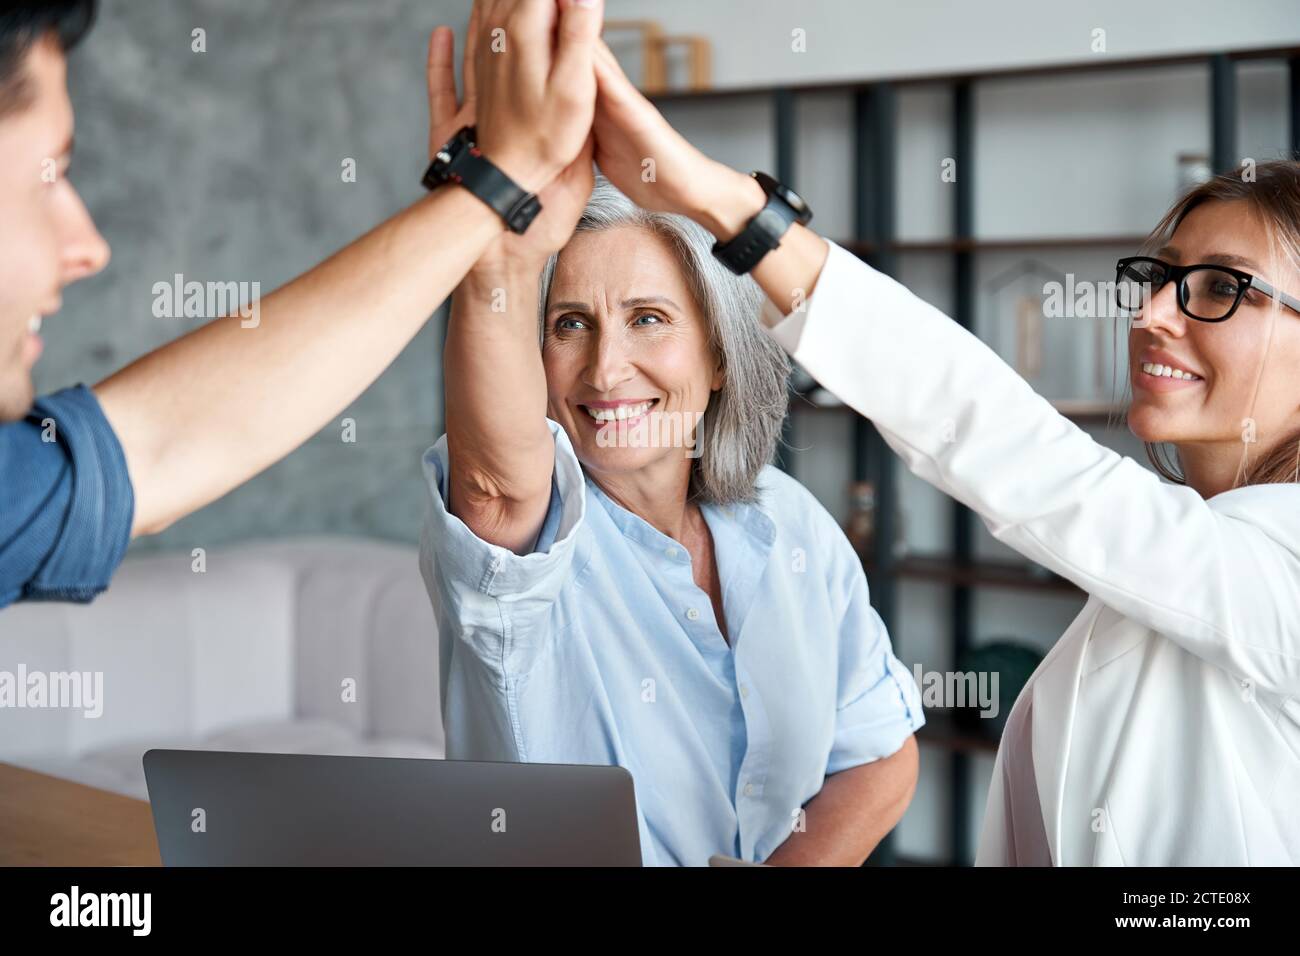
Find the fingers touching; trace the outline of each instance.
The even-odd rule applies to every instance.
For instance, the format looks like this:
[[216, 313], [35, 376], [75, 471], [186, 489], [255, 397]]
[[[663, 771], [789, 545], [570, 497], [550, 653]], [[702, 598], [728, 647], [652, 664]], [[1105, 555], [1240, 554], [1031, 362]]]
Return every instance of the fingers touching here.
[[458, 110], [454, 72], [453, 32], [449, 27], [441, 26], [434, 30], [430, 38], [427, 63], [427, 79], [431, 126], [435, 129], [449, 124]]
[[551, 87], [563, 90], [589, 90], [593, 82], [592, 65], [597, 45], [603, 46], [600, 35], [603, 24], [603, 10], [599, 1], [588, 4], [567, 0], [562, 8], [556, 33], [556, 48], [554, 65], [551, 72]]
[[[603, 23], [603, 0], [475, 0], [466, 36], [459, 106], [454, 79], [454, 44], [450, 29], [439, 28], [430, 39], [428, 70], [430, 110], [439, 145], [463, 123], [476, 123], [482, 152], [528, 190], [538, 192], [559, 176], [573, 182], [573, 164], [591, 164], [592, 153], [604, 172], [630, 197], [649, 208], [678, 208], [692, 181], [699, 179], [708, 161], [677, 134], [627, 76], [600, 35]], [[642, 176], [649, 156], [661, 176]]]
[[596, 84], [592, 66], [593, 48], [598, 41], [602, 23], [603, 0], [545, 0], [478, 0], [475, 7], [480, 35], [474, 43], [473, 54], [477, 76], [478, 94], [475, 106], [478, 123], [479, 142], [485, 154], [519, 182], [536, 192], [576, 158], [590, 131], [595, 106]]

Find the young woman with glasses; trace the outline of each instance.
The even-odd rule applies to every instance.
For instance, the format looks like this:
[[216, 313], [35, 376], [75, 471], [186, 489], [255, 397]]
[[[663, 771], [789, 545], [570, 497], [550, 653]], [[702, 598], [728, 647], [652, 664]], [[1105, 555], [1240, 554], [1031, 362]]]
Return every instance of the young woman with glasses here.
[[[1116, 302], [1128, 314], [1129, 429], [1146, 443], [1162, 476], [1098, 443], [1058, 412], [976, 337], [898, 284], [799, 224], [750, 271], [769, 299], [762, 318], [769, 331], [818, 381], [871, 420], [912, 471], [976, 511], [997, 538], [1085, 589], [1090, 599], [1020, 694], [999, 748], [977, 861], [988, 864], [1244, 865], [1300, 863], [1300, 395], [1300, 163], [1259, 163], [1254, 178], [1225, 174], [1190, 191], [1156, 225], [1142, 256], [1119, 261]], [[690, 146], [628, 82], [606, 49], [598, 55], [597, 163], [640, 206], [692, 216], [724, 242], [739, 234], [768, 199], [754, 179], [712, 161]], [[644, 182], [642, 157], [654, 157], [658, 175]]]

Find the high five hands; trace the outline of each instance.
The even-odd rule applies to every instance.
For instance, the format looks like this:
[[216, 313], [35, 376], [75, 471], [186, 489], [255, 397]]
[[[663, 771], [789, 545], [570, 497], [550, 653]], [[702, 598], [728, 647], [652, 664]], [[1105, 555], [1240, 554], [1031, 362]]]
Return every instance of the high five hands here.
[[430, 157], [462, 126], [475, 125], [481, 152], [523, 188], [538, 194], [543, 209], [523, 235], [503, 234], [484, 255], [480, 263], [507, 260], [544, 260], [568, 241], [593, 187], [591, 128], [597, 89], [592, 63], [602, 24], [601, 0], [588, 4], [567, 0], [475, 0], [466, 36], [459, 104], [456, 93], [453, 32], [441, 26], [431, 36], [427, 70], [430, 110]]
[[[524, 188], [538, 194], [543, 210], [523, 235], [502, 234], [480, 260], [480, 265], [498, 265], [505, 261], [538, 264], [567, 244], [593, 187], [592, 162], [620, 190], [643, 209], [688, 215], [724, 242], [736, 235], [764, 206], [766, 195], [753, 178], [712, 160], [682, 137], [627, 77], [601, 36], [604, 0], [475, 0], [465, 42], [460, 99], [456, 92], [452, 30], [441, 26], [431, 37], [428, 64], [431, 155], [462, 126], [475, 124], [482, 153]], [[825, 255], [824, 244], [810, 233], [793, 236], [794, 255], [770, 256], [753, 274], [778, 306], [810, 291]]]

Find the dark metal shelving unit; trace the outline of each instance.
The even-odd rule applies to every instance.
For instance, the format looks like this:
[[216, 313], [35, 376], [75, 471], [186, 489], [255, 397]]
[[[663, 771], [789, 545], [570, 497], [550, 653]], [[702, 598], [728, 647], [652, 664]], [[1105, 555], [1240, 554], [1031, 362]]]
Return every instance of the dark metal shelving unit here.
[[[1289, 66], [1288, 148], [1300, 158], [1300, 47], [1274, 47], [1122, 60], [1107, 57], [1067, 64], [948, 74], [930, 74], [868, 81], [848, 80], [797, 86], [757, 87], [661, 93], [652, 98], [659, 104], [760, 95], [772, 96], [775, 134], [775, 172], [779, 179], [797, 185], [794, 164], [798, 95], [837, 92], [853, 96], [854, 234], [839, 243], [885, 274], [896, 275], [899, 255], [951, 255], [955, 287], [953, 318], [968, 329], [974, 327], [976, 258], [981, 252], [1043, 248], [1136, 248], [1145, 235], [979, 238], [974, 217], [974, 196], [977, 180], [974, 152], [976, 83], [989, 80], [1046, 78], [1079, 73], [1158, 69], [1190, 65], [1208, 65], [1212, 165], [1217, 172], [1237, 167], [1236, 66], [1244, 60], [1284, 60]], [[1068, 582], [1022, 563], [976, 561], [974, 512], [954, 501], [950, 555], [897, 557], [893, 551], [897, 521], [897, 491], [894, 456], [872, 423], [854, 414], [853, 478], [875, 484], [876, 522], [873, 553], [861, 557], [870, 578], [873, 605], [890, 631], [895, 632], [898, 583], [905, 580], [935, 581], [952, 589], [951, 632], [954, 659], [972, 645], [975, 588], [999, 588], [1080, 597], [1084, 594]], [[946, 84], [953, 92], [952, 133], [957, 170], [952, 238], [943, 240], [899, 241], [894, 216], [897, 90], [904, 86]], [[971, 863], [974, 849], [969, 819], [972, 755], [995, 753], [997, 741], [964, 728], [948, 714], [927, 714], [927, 725], [918, 736], [923, 744], [949, 752], [952, 763], [950, 863]], [[1123, 411], [1105, 405], [1064, 407], [1062, 413], [1080, 423], [1115, 424]], [[796, 396], [791, 412], [852, 411], [845, 406], [824, 406]], [[869, 862], [903, 864], [887, 839]], [[780, 463], [788, 471], [792, 463], [783, 448]]]

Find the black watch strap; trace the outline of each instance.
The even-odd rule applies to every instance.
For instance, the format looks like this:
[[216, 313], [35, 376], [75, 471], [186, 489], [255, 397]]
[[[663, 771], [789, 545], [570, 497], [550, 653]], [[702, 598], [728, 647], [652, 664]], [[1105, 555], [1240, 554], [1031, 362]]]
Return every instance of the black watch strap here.
[[812, 218], [812, 211], [801, 197], [766, 173], [756, 171], [751, 174], [763, 189], [768, 199], [763, 209], [751, 219], [740, 233], [728, 242], [715, 242], [712, 253], [736, 275], [748, 274], [769, 251], [778, 247], [783, 236], [793, 223], [807, 224]]
[[476, 144], [474, 127], [466, 125], [438, 151], [422, 179], [422, 184], [428, 189], [433, 190], [447, 183], [462, 185], [499, 214], [511, 232], [523, 234], [542, 207], [536, 195], [526, 191], [481, 153]]

